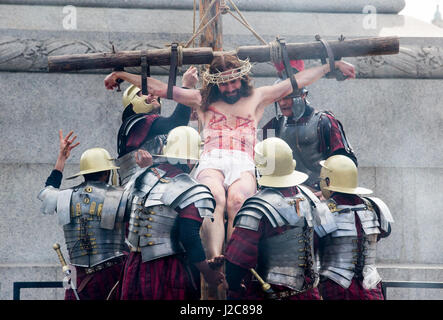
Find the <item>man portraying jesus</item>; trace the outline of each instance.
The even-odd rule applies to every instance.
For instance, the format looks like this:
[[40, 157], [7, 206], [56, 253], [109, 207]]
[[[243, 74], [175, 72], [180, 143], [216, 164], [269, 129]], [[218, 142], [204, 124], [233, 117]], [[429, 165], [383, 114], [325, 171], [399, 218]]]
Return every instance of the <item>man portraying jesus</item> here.
[[[251, 68], [250, 63], [231, 55], [221, 55], [215, 57], [207, 70], [203, 75], [203, 88], [199, 90], [173, 87], [173, 100], [196, 110], [203, 127], [204, 148], [196, 175], [197, 180], [209, 187], [216, 200], [215, 221], [203, 221], [203, 238], [207, 251], [207, 255], [214, 266], [221, 265], [223, 259], [222, 250], [225, 235], [224, 216], [226, 210], [228, 219], [227, 230], [227, 241], [233, 232], [233, 219], [245, 200], [256, 192], [254, 153], [257, 127], [266, 107], [287, 96], [294, 91], [289, 78], [275, 85], [254, 88], [251, 83], [251, 79], [248, 74]], [[329, 63], [321, 66], [306, 69], [294, 75], [298, 88], [310, 85], [327, 74], [330, 70]], [[106, 89], [113, 90], [117, 85], [117, 79], [123, 79], [141, 88], [141, 80], [139, 75], [118, 71], [108, 74], [104, 81]], [[153, 78], [149, 77], [147, 82], [149, 92], [164, 99], [167, 94], [167, 84]], [[335, 61], [335, 68], [339, 70], [349, 78], [355, 78], [355, 71], [354, 66], [343, 61]]]

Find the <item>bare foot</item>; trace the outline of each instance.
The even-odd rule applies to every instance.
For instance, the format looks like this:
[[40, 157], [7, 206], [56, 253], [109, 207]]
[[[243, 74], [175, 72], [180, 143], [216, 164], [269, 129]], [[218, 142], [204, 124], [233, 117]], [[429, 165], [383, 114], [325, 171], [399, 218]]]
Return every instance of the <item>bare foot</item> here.
[[213, 269], [217, 269], [221, 268], [223, 264], [225, 259], [223, 255], [220, 255], [208, 260], [208, 265]]

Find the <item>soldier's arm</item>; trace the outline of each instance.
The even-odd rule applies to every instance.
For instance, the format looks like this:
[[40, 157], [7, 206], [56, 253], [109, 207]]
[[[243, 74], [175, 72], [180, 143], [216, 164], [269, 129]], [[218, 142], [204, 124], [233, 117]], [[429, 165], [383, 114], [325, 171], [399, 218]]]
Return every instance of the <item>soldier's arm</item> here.
[[[260, 107], [264, 107], [268, 106], [292, 93], [293, 90], [290, 79], [285, 80], [272, 86], [266, 86], [255, 89], [261, 94], [261, 100]], [[327, 74], [330, 70], [329, 64], [325, 64], [325, 65], [309, 68], [295, 74], [294, 76], [299, 89], [309, 85], [320, 79]], [[334, 66], [338, 69], [346, 76], [350, 78], [355, 78], [355, 69], [353, 65], [343, 61], [336, 61]]]
[[[199, 90], [195, 89], [186, 89], [175, 86], [173, 88], [173, 100], [179, 103], [183, 104], [192, 108], [199, 108], [201, 104], [201, 95]], [[121, 79], [141, 88], [141, 79], [139, 75], [132, 74], [125, 72], [121, 71], [113, 72], [106, 77], [104, 81], [105, 87], [109, 90], [113, 90], [117, 85], [117, 79]], [[163, 98], [167, 98], [167, 84], [161, 81], [151, 77], [147, 77], [148, 92], [156, 96]]]
[[167, 117], [159, 117], [153, 121], [150, 132], [149, 130], [148, 138], [161, 134], [167, 134], [171, 130], [179, 126], [184, 126], [188, 125], [190, 119], [191, 113], [191, 108], [185, 105], [178, 103], [174, 111], [171, 116]]
[[225, 283], [225, 279], [223, 273], [210, 268], [201, 242], [200, 231], [202, 220], [199, 215], [195, 206], [191, 205], [180, 211], [179, 226], [179, 239], [186, 251], [189, 262], [194, 264], [198, 270], [202, 273], [206, 281], [210, 284], [216, 286], [222, 283]]

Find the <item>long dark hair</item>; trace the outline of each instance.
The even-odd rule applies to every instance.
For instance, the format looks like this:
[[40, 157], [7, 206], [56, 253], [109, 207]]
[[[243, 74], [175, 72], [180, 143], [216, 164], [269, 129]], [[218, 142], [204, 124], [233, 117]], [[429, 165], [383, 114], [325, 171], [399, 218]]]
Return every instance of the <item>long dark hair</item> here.
[[[230, 70], [239, 68], [241, 67], [241, 63], [237, 57], [232, 55], [223, 55], [221, 56], [216, 56], [213, 60], [209, 68], [209, 72], [212, 73], [222, 72]], [[210, 83], [201, 89], [202, 103], [202, 108], [201, 106], [203, 112], [207, 111], [209, 106], [216, 101], [220, 99], [220, 94], [219, 89], [217, 84]], [[248, 74], [241, 76], [241, 84], [240, 93], [241, 97], [247, 97], [251, 95], [253, 90], [252, 80]]]

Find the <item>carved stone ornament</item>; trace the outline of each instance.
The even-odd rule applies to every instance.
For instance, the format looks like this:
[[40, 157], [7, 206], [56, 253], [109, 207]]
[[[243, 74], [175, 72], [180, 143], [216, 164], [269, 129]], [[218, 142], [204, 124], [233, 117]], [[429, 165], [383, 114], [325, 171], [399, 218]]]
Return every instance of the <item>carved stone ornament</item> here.
[[[112, 43], [96, 42], [77, 40], [50, 39], [46, 40], [28, 39], [19, 39], [11, 37], [0, 37], [0, 71], [47, 72], [48, 65], [47, 57], [50, 55], [83, 54], [101, 52], [112, 52]], [[355, 65], [358, 78], [426, 78], [443, 79], [443, 48], [435, 46], [408, 46], [400, 48], [399, 54], [393, 55], [346, 58], [345, 60]], [[115, 48], [120, 51], [126, 51], [148, 49], [157, 49], [161, 46], [138, 41], [115, 43]], [[276, 76], [272, 69], [269, 76]], [[138, 68], [128, 68], [128, 71], [133, 70], [138, 70]], [[313, 63], [307, 61], [307, 67]]]

